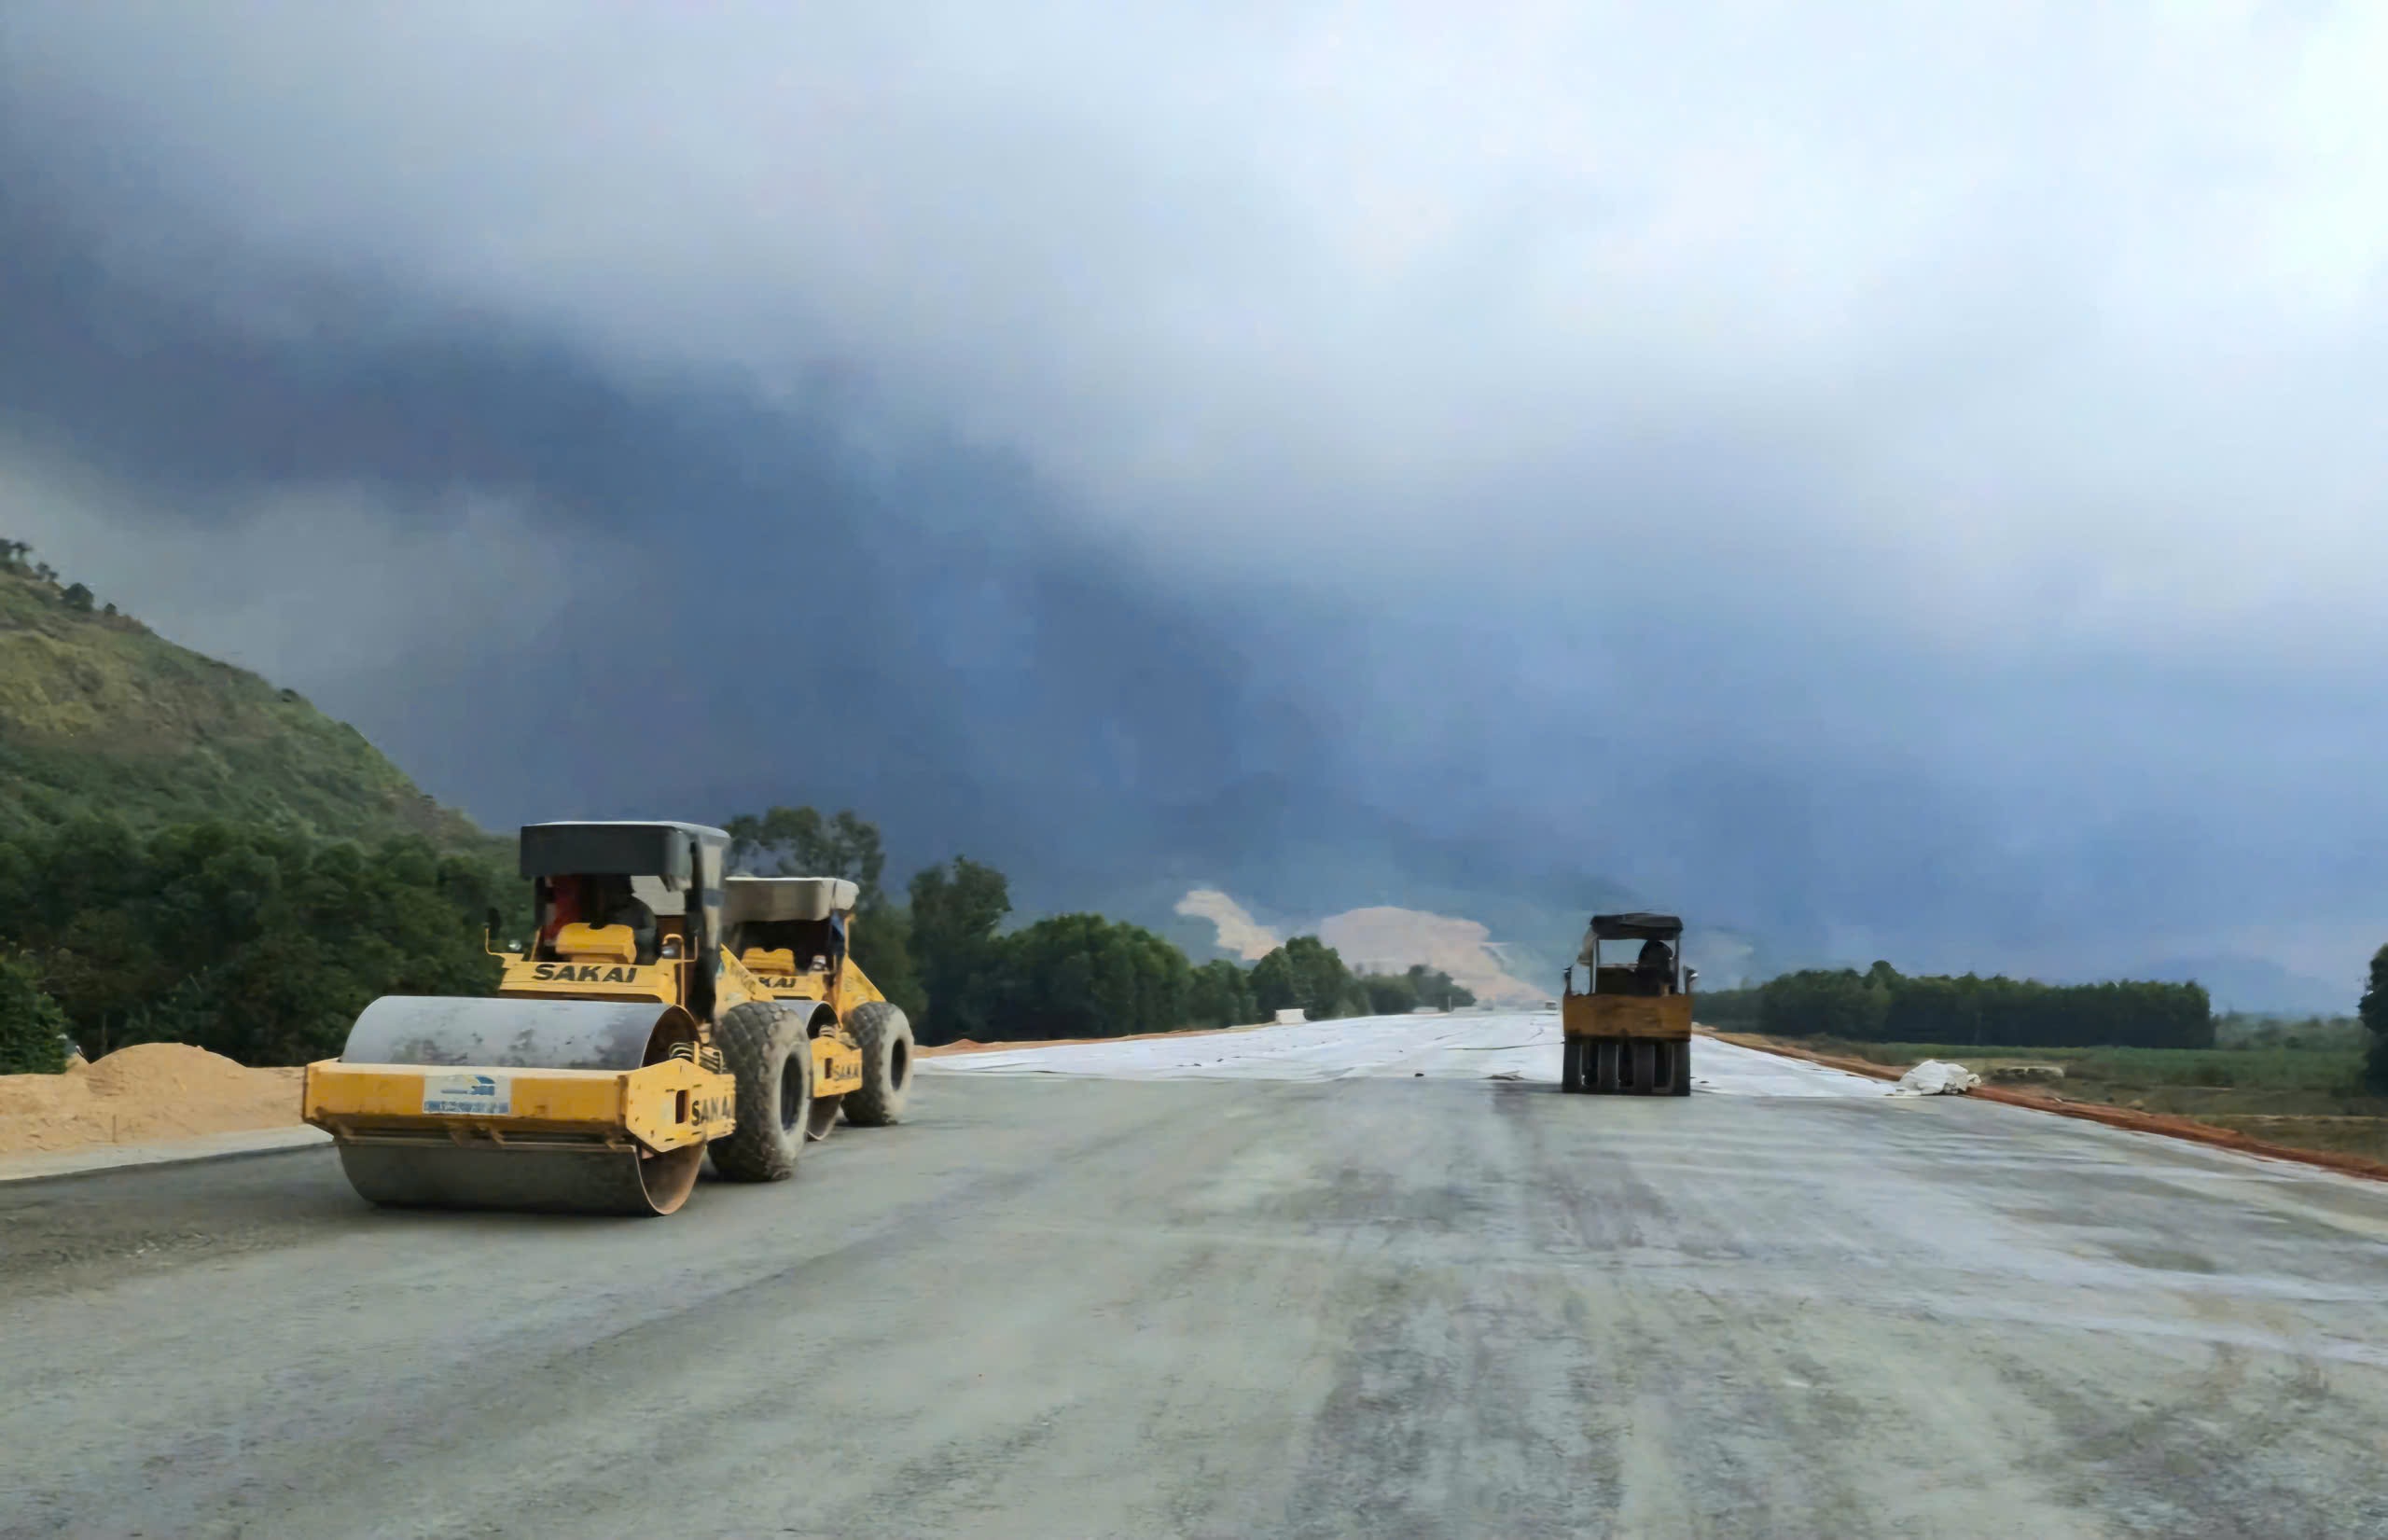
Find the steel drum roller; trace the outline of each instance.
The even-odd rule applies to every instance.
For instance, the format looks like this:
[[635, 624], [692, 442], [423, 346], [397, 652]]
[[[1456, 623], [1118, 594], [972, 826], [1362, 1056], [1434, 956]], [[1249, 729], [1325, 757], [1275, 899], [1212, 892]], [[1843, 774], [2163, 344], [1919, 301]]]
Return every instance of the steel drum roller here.
[[661, 1060], [676, 1041], [695, 1041], [695, 1026], [682, 1007], [650, 1001], [624, 1003], [505, 998], [383, 996], [371, 1003], [354, 1023], [340, 1057], [343, 1062], [507, 1069], [631, 1070]]
[[[706, 1151], [701, 1143], [656, 1154], [616, 1141], [546, 1135], [460, 1141], [440, 1126], [408, 1134], [382, 1133], [339, 1144], [343, 1169], [354, 1188], [368, 1201], [386, 1206], [642, 1215], [672, 1213], [690, 1196]], [[345, 1063], [430, 1066], [483, 1071], [533, 1070], [632, 1071], [668, 1057], [674, 1044], [697, 1040], [696, 1025], [681, 1006], [660, 1003], [386, 996], [369, 1005], [353, 1026], [340, 1057]]]

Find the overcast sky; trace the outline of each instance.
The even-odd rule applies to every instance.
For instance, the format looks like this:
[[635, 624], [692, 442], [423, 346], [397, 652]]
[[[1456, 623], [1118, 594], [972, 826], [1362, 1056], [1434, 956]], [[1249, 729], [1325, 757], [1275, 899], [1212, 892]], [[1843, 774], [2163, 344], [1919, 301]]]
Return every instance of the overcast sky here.
[[[187, 639], [301, 684], [493, 823], [530, 813], [548, 767], [470, 761], [481, 727], [431, 688], [487, 648], [554, 648], [582, 596], [641, 572], [635, 530], [525, 448], [553, 450], [555, 357], [620, 395], [607, 461], [667, 478], [772, 437], [772, 413], [832, 432], [853, 551], [997, 549], [1004, 571], [1066, 571], [1177, 638], [1151, 654], [1243, 755], [1160, 743], [1121, 684], [1042, 683], [1034, 713], [1111, 722], [1074, 772], [1100, 782], [1143, 742], [1131, 819], [1262, 771], [1520, 853], [1565, 846], [1653, 895], [1938, 964], [2080, 968], [2244, 945], [2301, 970], [2348, 978], [2388, 927], [2388, 816], [2376, 791], [2388, 735], [2387, 517], [2388, 9], [2361, 4], [1454, 6], [179, 5], [24, 0], [0, 10], [0, 79], [17, 228], [156, 302], [143, 354], [71, 327], [35, 339], [105, 386], [62, 404], [20, 369], [0, 438], [18, 527]], [[260, 358], [285, 394], [336, 377], [354, 436], [316, 426], [300, 454], [256, 420], [195, 428], [180, 396], [120, 408], [128, 379], [181, 371], [193, 400], [256, 395]], [[486, 382], [476, 430], [385, 410], [391, 350]], [[1034, 798], [1035, 746], [974, 738], [985, 777], [924, 752], [918, 798]], [[981, 618], [939, 587], [947, 670], [1048, 613], [1024, 578]], [[809, 530], [806, 471], [757, 461], [731, 531]], [[376, 597], [353, 603], [321, 574], [364, 562]], [[425, 617], [468, 604], [490, 629]]]

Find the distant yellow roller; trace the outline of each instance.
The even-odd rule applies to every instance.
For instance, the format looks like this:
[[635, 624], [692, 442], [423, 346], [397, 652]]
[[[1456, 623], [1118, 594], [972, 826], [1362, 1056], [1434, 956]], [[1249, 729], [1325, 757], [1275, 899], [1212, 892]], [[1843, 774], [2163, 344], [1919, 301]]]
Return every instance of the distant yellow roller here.
[[[1592, 916], [1577, 963], [1590, 974], [1590, 992], [1576, 992], [1573, 966], [1566, 971], [1561, 1011], [1563, 1042], [1562, 1085], [1563, 1091], [1685, 1096], [1690, 1091], [1689, 1055], [1693, 1026], [1691, 989], [1698, 974], [1681, 963], [1682, 921], [1670, 913], [1632, 912]], [[1602, 943], [1643, 943], [1633, 964], [1608, 964], [1601, 956]]]

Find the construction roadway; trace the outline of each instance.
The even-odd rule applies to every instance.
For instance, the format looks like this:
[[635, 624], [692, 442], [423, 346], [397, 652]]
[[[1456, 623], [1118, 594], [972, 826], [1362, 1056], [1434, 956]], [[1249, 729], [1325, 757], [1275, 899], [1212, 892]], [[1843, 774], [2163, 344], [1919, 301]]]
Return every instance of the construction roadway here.
[[1304, 1039], [1242, 1034], [1113, 1061], [938, 1061], [902, 1129], [838, 1131], [785, 1186], [705, 1186], [668, 1220], [378, 1214], [354, 1199], [328, 1149], [0, 1185], [0, 1536], [437, 1536], [656, 1533], [819, 1537], [1531, 1536], [2388, 1536], [2388, 1186], [1961, 1098], [1892, 1099], [1879, 1085], [1705, 1041], [1689, 1100], [1562, 1096], [1553, 1047], [1539, 1079], [1487, 1079], [1542, 1023], [1492, 1017], [1389, 1024], [1349, 1074]]

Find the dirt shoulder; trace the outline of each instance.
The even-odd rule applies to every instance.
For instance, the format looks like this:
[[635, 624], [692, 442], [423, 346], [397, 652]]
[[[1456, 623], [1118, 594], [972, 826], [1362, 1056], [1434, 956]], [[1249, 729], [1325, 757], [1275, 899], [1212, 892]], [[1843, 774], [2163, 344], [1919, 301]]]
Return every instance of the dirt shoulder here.
[[1862, 1059], [1824, 1054], [1776, 1039], [1752, 1034], [1720, 1032], [1700, 1026], [1698, 1034], [1739, 1046], [1803, 1061], [1873, 1078], [1894, 1081], [1900, 1079], [1907, 1066], [1894, 1068]]
[[[188, 1044], [145, 1044], [127, 1047], [59, 1075], [0, 1075], [0, 1156], [56, 1154], [111, 1146], [152, 1145], [217, 1134], [299, 1126], [304, 1070], [298, 1067], [253, 1069]], [[1059, 1046], [1047, 1041], [980, 1043], [966, 1041], [918, 1049], [923, 1058]], [[1212, 1030], [1140, 1036], [1213, 1035]]]
[[146, 1145], [212, 1134], [297, 1126], [300, 1120], [303, 1070], [297, 1068], [253, 1069], [201, 1048], [181, 1044], [146, 1044], [129, 1047], [61, 1075], [0, 1075], [0, 1155], [62, 1152], [114, 1145]]

